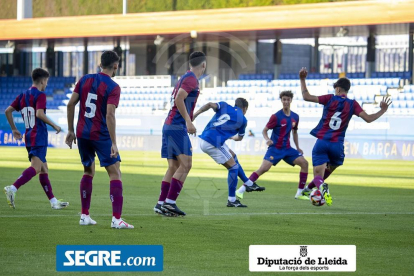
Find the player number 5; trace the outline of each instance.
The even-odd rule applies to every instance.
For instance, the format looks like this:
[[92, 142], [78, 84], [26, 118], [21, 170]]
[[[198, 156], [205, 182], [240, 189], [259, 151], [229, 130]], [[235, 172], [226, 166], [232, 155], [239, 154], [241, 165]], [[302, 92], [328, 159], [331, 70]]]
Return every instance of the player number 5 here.
[[334, 130], [338, 130], [339, 129], [342, 122], [341, 117], [340, 119], [341, 112], [336, 112], [331, 118], [329, 125], [330, 128]]
[[96, 105], [90, 101], [95, 100], [97, 100], [97, 95], [92, 93], [88, 93], [88, 96], [85, 105], [90, 108], [90, 112], [85, 111], [85, 112], [84, 116], [88, 118], [93, 118], [95, 115], [96, 109]]

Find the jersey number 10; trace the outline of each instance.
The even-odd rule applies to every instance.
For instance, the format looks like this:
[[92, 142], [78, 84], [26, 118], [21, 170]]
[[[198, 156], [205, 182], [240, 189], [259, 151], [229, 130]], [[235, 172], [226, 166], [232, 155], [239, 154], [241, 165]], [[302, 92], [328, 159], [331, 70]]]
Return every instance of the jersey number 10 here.
[[26, 129], [33, 128], [35, 125], [35, 110], [34, 108], [29, 106], [30, 107], [25, 107], [22, 109], [21, 110], [21, 114], [22, 114]]

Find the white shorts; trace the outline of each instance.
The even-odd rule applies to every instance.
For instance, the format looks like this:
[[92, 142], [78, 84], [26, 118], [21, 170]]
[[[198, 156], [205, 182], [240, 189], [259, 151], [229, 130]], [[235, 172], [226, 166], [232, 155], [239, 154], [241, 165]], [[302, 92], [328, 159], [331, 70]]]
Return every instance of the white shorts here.
[[218, 148], [214, 146], [206, 141], [200, 138], [200, 147], [203, 152], [207, 154], [218, 164], [223, 164], [225, 163], [232, 158], [232, 153], [231, 155], [230, 150], [226, 144]]

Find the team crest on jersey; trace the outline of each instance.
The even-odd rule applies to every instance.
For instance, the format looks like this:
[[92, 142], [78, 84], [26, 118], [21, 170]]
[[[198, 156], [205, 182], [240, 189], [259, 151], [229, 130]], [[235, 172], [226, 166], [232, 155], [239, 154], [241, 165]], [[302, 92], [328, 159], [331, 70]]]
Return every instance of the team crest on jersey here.
[[274, 157], [272, 156], [270, 156], [270, 160], [274, 160]]

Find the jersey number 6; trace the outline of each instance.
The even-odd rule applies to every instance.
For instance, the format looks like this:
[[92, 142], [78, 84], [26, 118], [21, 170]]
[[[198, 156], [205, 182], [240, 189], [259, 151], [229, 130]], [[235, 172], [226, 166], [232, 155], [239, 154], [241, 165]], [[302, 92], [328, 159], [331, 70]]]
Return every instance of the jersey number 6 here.
[[338, 130], [339, 129], [342, 122], [341, 118], [339, 117], [341, 114], [341, 112], [336, 112], [331, 118], [330, 122], [329, 123], [329, 127], [334, 130]]

